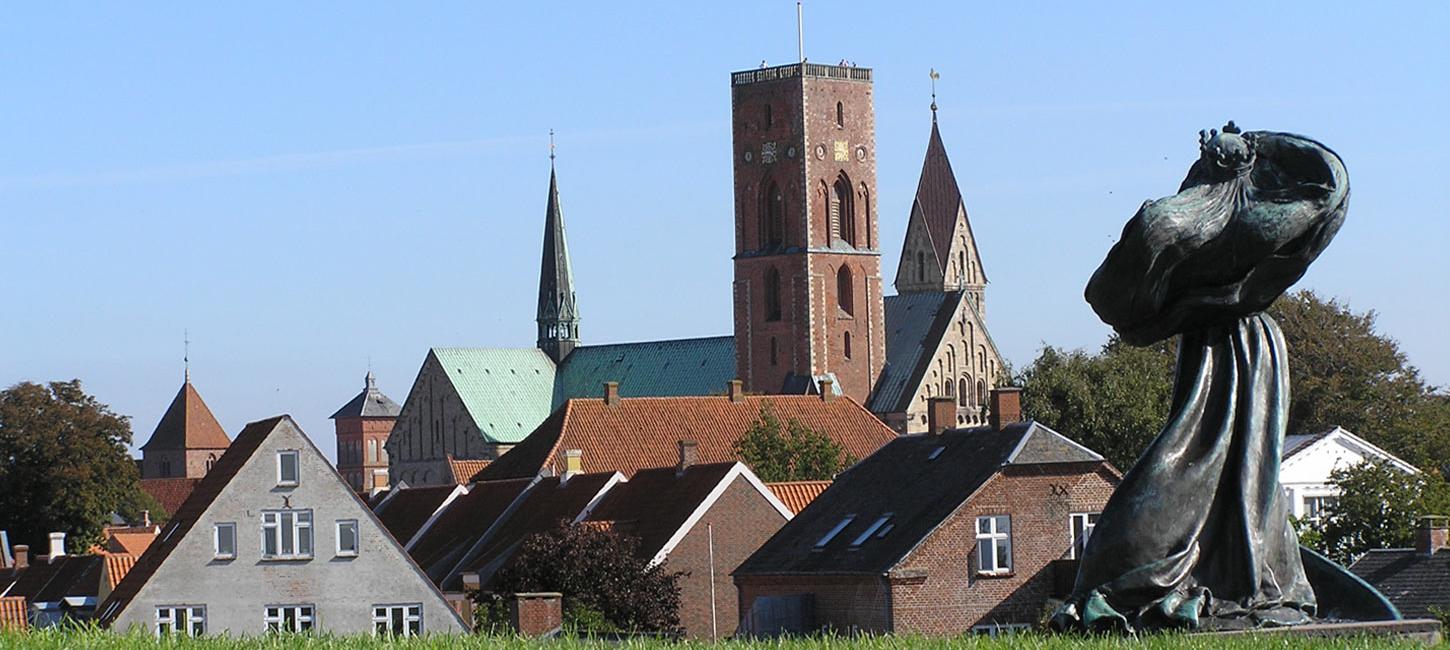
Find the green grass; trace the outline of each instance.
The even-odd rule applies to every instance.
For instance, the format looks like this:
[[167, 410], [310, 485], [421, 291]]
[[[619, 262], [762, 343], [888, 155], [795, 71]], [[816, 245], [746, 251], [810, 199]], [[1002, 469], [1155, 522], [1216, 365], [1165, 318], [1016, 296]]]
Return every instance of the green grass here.
[[51, 629], [19, 633], [0, 633], [0, 648], [51, 649], [108, 649], [171, 648], [209, 650], [240, 648], [304, 648], [350, 650], [385, 648], [426, 650], [441, 649], [551, 650], [651, 650], [669, 648], [684, 650], [821, 650], [850, 647], [865, 650], [955, 650], [959, 649], [1010, 650], [1128, 649], [1135, 650], [1233, 650], [1267, 648], [1289, 650], [1329, 648], [1363, 650], [1424, 648], [1418, 644], [1379, 637], [1368, 637], [1316, 640], [1290, 636], [1224, 637], [1164, 634], [1133, 638], [1093, 638], [1054, 636], [1031, 633], [993, 639], [971, 636], [948, 639], [930, 639], [911, 637], [810, 638], [775, 641], [732, 641], [719, 644], [630, 641], [616, 643], [583, 639], [537, 640], [491, 636], [438, 636], [407, 640], [381, 640], [365, 637], [286, 636], [237, 639], [220, 638], [159, 640], [140, 634], [125, 636], [97, 630], [63, 631]]

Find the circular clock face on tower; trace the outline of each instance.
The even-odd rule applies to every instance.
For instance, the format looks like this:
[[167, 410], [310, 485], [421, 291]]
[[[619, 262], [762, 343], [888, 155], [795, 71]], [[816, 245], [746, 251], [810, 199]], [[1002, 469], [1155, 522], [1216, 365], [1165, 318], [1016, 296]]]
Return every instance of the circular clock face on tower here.
[[753, 152], [749, 150], [745, 150], [743, 154], [743, 158], [745, 162], [751, 162], [753, 159]]
[[823, 144], [818, 144], [815, 148], [815, 156], [819, 159], [823, 160], [826, 154], [826, 150]]
[[864, 162], [867, 156], [867, 149], [863, 146], [858, 146], [855, 151], [855, 156], [858, 161]]

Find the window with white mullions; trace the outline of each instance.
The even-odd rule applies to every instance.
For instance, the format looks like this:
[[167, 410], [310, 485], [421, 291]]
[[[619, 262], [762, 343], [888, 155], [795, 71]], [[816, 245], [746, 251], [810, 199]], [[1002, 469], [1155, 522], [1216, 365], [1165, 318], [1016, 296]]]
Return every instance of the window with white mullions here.
[[977, 543], [978, 571], [984, 573], [1008, 573], [1012, 569], [1010, 516], [1006, 515], [977, 517]]
[[421, 604], [405, 604], [403, 605], [377, 605], [373, 607], [373, 617], [374, 631], [376, 636], [419, 636], [422, 632]]
[[156, 609], [155, 632], [158, 637], [174, 634], [193, 637], [205, 634], [205, 606], [161, 606]]
[[1070, 558], [1075, 559], [1081, 557], [1087, 542], [1098, 520], [1099, 513], [1075, 513], [1070, 516], [1071, 544]]
[[313, 556], [312, 510], [277, 510], [262, 512], [262, 559], [309, 559]]
[[276, 633], [299, 633], [311, 631], [314, 627], [315, 619], [315, 607], [311, 605], [278, 605], [264, 607], [264, 621], [266, 631]]

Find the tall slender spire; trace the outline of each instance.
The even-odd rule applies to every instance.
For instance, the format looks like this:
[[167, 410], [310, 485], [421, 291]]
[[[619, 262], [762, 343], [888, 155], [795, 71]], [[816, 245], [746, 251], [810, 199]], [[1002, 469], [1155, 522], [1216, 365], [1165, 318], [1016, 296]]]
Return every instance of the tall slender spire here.
[[537, 317], [538, 335], [537, 346], [557, 362], [561, 362], [578, 345], [580, 320], [576, 303], [554, 162], [555, 158], [553, 131], [550, 135], [550, 179], [544, 231]]

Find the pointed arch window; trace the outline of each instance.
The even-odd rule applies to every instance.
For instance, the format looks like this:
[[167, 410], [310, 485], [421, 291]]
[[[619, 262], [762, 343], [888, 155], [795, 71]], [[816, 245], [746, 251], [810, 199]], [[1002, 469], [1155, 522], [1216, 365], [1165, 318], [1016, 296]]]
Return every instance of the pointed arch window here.
[[854, 204], [851, 184], [848, 177], [843, 173], [837, 179], [831, 189], [829, 209], [832, 227], [832, 231], [843, 241], [854, 248], [857, 242]]
[[964, 407], [969, 406], [969, 391], [967, 379], [963, 378], [958, 380], [959, 387], [958, 394], [958, 400], [959, 406]]
[[836, 123], [838, 128], [844, 128], [844, 106], [842, 102], [838, 101], [836, 105]]
[[848, 265], [843, 264], [837, 272], [837, 294], [838, 306], [843, 315], [850, 316], [854, 315], [853, 302], [854, 295], [853, 286], [853, 279], [852, 274]]
[[859, 193], [861, 198], [865, 244], [868, 249], [874, 248], [871, 219], [872, 219], [871, 208], [870, 191], [865, 183], [861, 183]]
[[782, 317], [780, 290], [781, 279], [777, 268], [771, 267], [766, 270], [764, 292], [766, 321], [779, 321]]
[[843, 334], [843, 350], [845, 359], [850, 360], [852, 357], [852, 341], [851, 332], [848, 331]]
[[987, 390], [985, 381], [979, 379], [977, 383], [977, 396], [980, 400], [984, 401], [987, 396]]
[[968, 282], [973, 280], [968, 272], [968, 266], [965, 260], [965, 255], [964, 251], [959, 251], [958, 256], [958, 270], [964, 277], [959, 278], [959, 282]]
[[778, 184], [772, 180], [768, 182], [763, 196], [765, 205], [762, 207], [760, 229], [761, 248], [766, 249], [778, 248], [784, 244], [785, 201], [783, 194]]
[[924, 253], [922, 251], [918, 251], [916, 256], [917, 276], [917, 282], [925, 282], [925, 270], [926, 270]]

